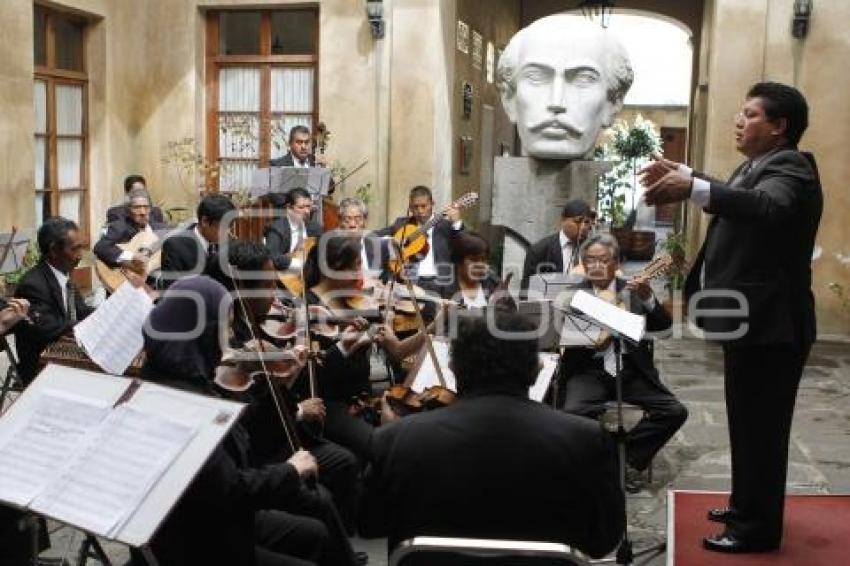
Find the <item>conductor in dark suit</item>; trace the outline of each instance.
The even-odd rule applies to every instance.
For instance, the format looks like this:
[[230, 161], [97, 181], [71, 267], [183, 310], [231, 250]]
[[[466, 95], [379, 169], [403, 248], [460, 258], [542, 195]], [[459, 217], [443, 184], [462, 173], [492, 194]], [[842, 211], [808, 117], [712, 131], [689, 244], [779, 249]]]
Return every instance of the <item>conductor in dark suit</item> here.
[[779, 83], [767, 82], [754, 85], [748, 92], [741, 112], [736, 116], [736, 147], [747, 159], [725, 183], [692, 171], [686, 166], [663, 160], [654, 161], [643, 170], [648, 205], [689, 199], [713, 215], [704, 242], [686, 282], [686, 292], [693, 302], [689, 312], [700, 309], [699, 320], [709, 339], [721, 341], [724, 354], [726, 405], [730, 436], [732, 467], [732, 491], [728, 508], [709, 510], [709, 519], [726, 524], [724, 533], [703, 539], [707, 549], [724, 552], [752, 552], [773, 550], [781, 546], [789, 437], [797, 389], [816, 331], [814, 300], [811, 290], [811, 258], [823, 205], [822, 192], [813, 156], [796, 149], [808, 122], [808, 105], [799, 90]]
[[[432, 291], [441, 296], [445, 294], [447, 289], [454, 281], [454, 268], [451, 258], [451, 241], [452, 235], [464, 229], [459, 209], [453, 206], [448, 208], [444, 217], [439, 219], [427, 232], [429, 247], [426, 255], [411, 265], [409, 276], [413, 282], [428, 291]], [[411, 223], [416, 226], [421, 226], [435, 217], [432, 192], [428, 187], [419, 185], [412, 188], [409, 194], [409, 215], [397, 218], [391, 225], [375, 232], [378, 237], [392, 236], [407, 224]]]
[[290, 130], [288, 142], [289, 152], [280, 158], [270, 160], [269, 165], [280, 167], [301, 167], [305, 168], [318, 166], [325, 167], [326, 163], [323, 155], [316, 156], [310, 153], [312, 148], [310, 130], [306, 126], [300, 125], [296, 125]]
[[167, 228], [164, 224], [150, 220], [151, 202], [149, 194], [143, 189], [133, 189], [128, 195], [127, 216], [108, 224], [105, 231], [93, 249], [94, 254], [109, 267], [117, 267], [132, 264], [146, 264], [149, 258], [145, 253], [122, 250], [117, 244], [127, 243], [142, 231], [152, 233]]
[[37, 372], [39, 357], [46, 346], [71, 330], [76, 323], [89, 315], [94, 310], [87, 305], [70, 279], [70, 275], [79, 262], [85, 247], [77, 225], [72, 221], [59, 216], [48, 219], [38, 230], [37, 238], [41, 259], [23, 277], [16, 288], [15, 296], [29, 301], [31, 324], [19, 323], [15, 328], [15, 341], [19, 359], [19, 375], [25, 384], [30, 384]]
[[[653, 360], [653, 353], [648, 339], [636, 344], [624, 343], [620, 375], [624, 401], [641, 407], [646, 414], [628, 433], [626, 440], [626, 460], [631, 469], [641, 471], [646, 469], [654, 456], [684, 423], [687, 417], [687, 410], [662, 382]], [[627, 281], [617, 276], [619, 251], [616, 239], [609, 234], [593, 234], [581, 245], [580, 256], [586, 277], [578, 287], [646, 318], [646, 331], [658, 333], [668, 330], [672, 324], [671, 317], [653, 294], [647, 281], [637, 278]], [[617, 361], [613, 342], [608, 341], [595, 347], [568, 347], [561, 362], [565, 411], [596, 419], [605, 411], [606, 403], [616, 399], [616, 390]], [[637, 491], [641, 488], [637, 474], [627, 474], [626, 488], [630, 491]]]
[[206, 274], [224, 284], [226, 280], [218, 263], [218, 252], [220, 243], [226, 238], [229, 230], [225, 222], [228, 214], [233, 215], [236, 209], [234, 203], [225, 195], [211, 194], [204, 197], [198, 205], [196, 213], [197, 221], [186, 229], [170, 236], [163, 243], [162, 252], [160, 288], [166, 288], [181, 277], [194, 274]]
[[[528, 398], [528, 389], [540, 369], [536, 339], [525, 339], [515, 335], [532, 329], [532, 324], [521, 316], [500, 307], [489, 315], [496, 329], [509, 335], [499, 335], [488, 327], [488, 317], [480, 311], [463, 317], [451, 346], [450, 366], [456, 375], [459, 399], [449, 407], [399, 419], [378, 429], [373, 438], [374, 472], [370, 482], [370, 524], [362, 525], [369, 535], [378, 535], [381, 525], [388, 530], [390, 551], [402, 541], [415, 536], [443, 536], [560, 542], [572, 545], [595, 557], [608, 553], [619, 540], [623, 529], [623, 495], [617, 484], [614, 446], [609, 436], [594, 421], [557, 411]], [[385, 420], [393, 419], [386, 408]]]
[[322, 233], [319, 225], [309, 219], [312, 212], [312, 198], [306, 189], [297, 187], [290, 190], [281, 198], [279, 194], [272, 194], [272, 204], [277, 208], [282, 207], [283, 213], [277, 219], [267, 226], [264, 232], [265, 242], [271, 253], [274, 266], [277, 270], [300, 269], [304, 262], [295, 252], [303, 248], [307, 238], [316, 237]]
[[[110, 207], [107, 211], [107, 224], [120, 220], [124, 220], [130, 215], [129, 204], [129, 200], [128, 202]], [[145, 177], [136, 174], [126, 176], [123, 183], [125, 195], [128, 195], [132, 190], [136, 189], [147, 190]], [[150, 220], [154, 223], [164, 224], [165, 222], [162, 210], [158, 207], [152, 206], [150, 210]]]
[[523, 290], [528, 289], [530, 276], [540, 273], [558, 273], [569, 272], [571, 268], [578, 265], [579, 256], [578, 249], [590, 230], [595, 214], [589, 204], [581, 199], [568, 201], [562, 210], [560, 231], [540, 239], [528, 249], [524, 262], [521, 286]]

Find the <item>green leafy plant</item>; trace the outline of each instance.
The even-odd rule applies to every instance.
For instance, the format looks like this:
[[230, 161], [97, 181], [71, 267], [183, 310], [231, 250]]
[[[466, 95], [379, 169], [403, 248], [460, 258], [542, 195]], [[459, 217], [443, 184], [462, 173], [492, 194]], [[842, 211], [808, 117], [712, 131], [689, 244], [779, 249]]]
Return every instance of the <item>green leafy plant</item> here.
[[686, 235], [682, 232], [671, 232], [660, 244], [661, 249], [672, 257], [673, 261], [673, 265], [668, 269], [667, 275], [668, 277], [667, 286], [670, 291], [678, 291], [683, 289], [687, 270], [686, 251]]
[[600, 215], [614, 227], [622, 226], [628, 214], [625, 205], [625, 190], [631, 191], [631, 205], [629, 212], [635, 210], [635, 197], [637, 185], [637, 172], [650, 156], [662, 154], [660, 135], [654, 123], [637, 114], [632, 124], [619, 120], [612, 128], [609, 142], [596, 148], [594, 155], [596, 159], [615, 162], [613, 169], [600, 177], [598, 192], [598, 204]]
[[18, 269], [7, 273], [3, 275], [2, 280], [5, 295], [10, 288], [18, 284], [20, 280], [26, 272], [38, 262], [40, 258], [40, 254], [36, 240], [30, 240], [26, 251]]

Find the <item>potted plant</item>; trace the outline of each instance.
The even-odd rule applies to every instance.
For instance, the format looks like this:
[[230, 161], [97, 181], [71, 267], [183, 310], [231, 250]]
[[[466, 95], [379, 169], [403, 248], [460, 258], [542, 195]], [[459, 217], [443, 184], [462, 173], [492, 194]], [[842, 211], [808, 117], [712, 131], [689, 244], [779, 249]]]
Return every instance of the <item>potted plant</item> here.
[[[608, 202], [614, 202], [621, 198], [624, 210], [625, 193], [623, 189], [631, 190], [630, 213], [620, 222], [612, 215], [611, 220], [612, 232], [621, 244], [621, 250], [626, 257], [639, 260], [647, 260], [652, 258], [655, 248], [655, 232], [651, 230], [634, 230], [636, 212], [637, 172], [640, 166], [653, 155], [661, 155], [661, 138], [654, 124], [638, 115], [631, 125], [624, 121], [620, 121], [613, 126], [610, 144], [604, 145], [600, 153], [604, 159], [617, 162], [614, 168], [600, 179], [600, 196]], [[600, 212], [606, 207], [600, 200]], [[617, 230], [622, 226], [625, 230]]]
[[617, 239], [621, 254], [625, 256], [629, 254], [631, 241], [631, 230], [625, 227], [627, 216], [625, 191], [628, 187], [627, 177], [629, 164], [619, 159], [612, 151], [610, 145], [603, 145], [596, 148], [594, 155], [596, 159], [604, 161], [615, 161], [612, 169], [600, 177], [597, 189], [597, 203], [599, 220], [609, 226], [612, 235]]
[[684, 315], [687, 311], [687, 304], [683, 301], [682, 293], [688, 268], [688, 263], [686, 257], [686, 236], [684, 232], [678, 231], [669, 234], [660, 244], [660, 249], [671, 256], [673, 262], [667, 273], [667, 281], [665, 285], [668, 292], [668, 297], [663, 303], [668, 312], [675, 313], [680, 311]]

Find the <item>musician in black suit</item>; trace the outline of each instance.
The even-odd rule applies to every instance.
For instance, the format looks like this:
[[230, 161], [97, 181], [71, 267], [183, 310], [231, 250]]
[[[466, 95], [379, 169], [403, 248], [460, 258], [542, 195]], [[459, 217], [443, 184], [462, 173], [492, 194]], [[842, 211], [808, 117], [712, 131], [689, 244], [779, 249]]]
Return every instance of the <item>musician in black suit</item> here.
[[127, 216], [110, 223], [93, 249], [94, 254], [110, 268], [128, 266], [132, 264], [143, 265], [149, 260], [149, 256], [143, 253], [122, 250], [117, 244], [127, 243], [140, 232], [148, 232], [152, 234], [156, 231], [166, 229], [165, 225], [150, 219], [151, 207], [150, 195], [143, 189], [132, 189], [128, 195]]
[[[125, 220], [130, 216], [129, 203], [129, 199], [127, 202], [110, 207], [107, 211], [107, 216], [106, 223], [108, 224], [120, 220]], [[140, 175], [134, 174], [127, 176], [124, 180], [124, 192], [126, 196], [133, 190], [147, 190], [145, 178]], [[165, 224], [164, 216], [162, 210], [158, 207], [152, 206], [150, 210], [150, 221], [156, 223]]]
[[234, 214], [236, 207], [228, 197], [220, 194], [212, 194], [204, 197], [198, 205], [196, 213], [197, 221], [186, 229], [167, 238], [163, 243], [162, 252], [160, 288], [166, 288], [181, 277], [193, 274], [207, 274], [223, 284], [226, 280], [218, 263], [218, 249], [220, 244], [227, 236], [229, 228], [226, 224], [226, 216]]
[[70, 275], [81, 259], [84, 244], [77, 225], [72, 221], [58, 216], [48, 219], [38, 230], [37, 239], [41, 257], [38, 263], [27, 272], [16, 287], [15, 296], [29, 301], [31, 323], [19, 323], [15, 328], [15, 340], [19, 361], [19, 378], [28, 385], [36, 375], [39, 358], [45, 347], [69, 331], [76, 323], [89, 315], [94, 310], [87, 305], [70, 279]]
[[531, 246], [526, 253], [521, 284], [523, 290], [528, 289], [530, 276], [540, 273], [554, 273], [569, 272], [571, 268], [577, 266], [579, 258], [578, 248], [587, 236], [596, 215], [594, 210], [585, 201], [577, 199], [567, 202], [561, 212], [561, 229], [557, 232], [543, 238]]
[[312, 211], [312, 198], [306, 189], [296, 187], [287, 192], [281, 199], [279, 194], [269, 195], [275, 208], [282, 208], [282, 214], [265, 228], [264, 235], [266, 244], [272, 254], [272, 260], [276, 269], [282, 271], [289, 269], [298, 270], [303, 266], [303, 260], [293, 253], [303, 248], [306, 239], [320, 235], [321, 229], [318, 224], [310, 220], [310, 215]]
[[[687, 410], [662, 382], [653, 360], [653, 354], [648, 340], [642, 340], [638, 345], [624, 343], [621, 371], [624, 401], [639, 406], [645, 411], [645, 415], [627, 435], [626, 460], [631, 469], [639, 471], [646, 469], [656, 453], [683, 424], [687, 417]], [[646, 331], [659, 333], [669, 329], [672, 323], [671, 317], [654, 296], [646, 280], [635, 278], [627, 282], [617, 276], [619, 251], [616, 239], [607, 234], [593, 234], [581, 246], [580, 255], [586, 277], [579, 287], [619, 304], [634, 314], [646, 316]], [[596, 347], [568, 347], [561, 362], [562, 389], [565, 397], [564, 411], [596, 419], [604, 412], [606, 403], [616, 399], [615, 382], [614, 377], [617, 373], [615, 348], [611, 340]], [[638, 491], [641, 486], [639, 474], [630, 473], [627, 484], [628, 491]], [[576, 321], [576, 325], [587, 325], [581, 321]]]
[[344, 230], [355, 231], [362, 236], [361, 266], [367, 275], [379, 275], [384, 268], [386, 260], [389, 255], [389, 244], [387, 240], [379, 237], [373, 233], [367, 231], [368, 207], [361, 199], [354, 197], [346, 197], [341, 200], [338, 207], [338, 230]]
[[299, 167], [303, 167], [326, 166], [325, 157], [321, 155], [316, 156], [311, 153], [312, 145], [310, 131], [305, 125], [296, 125], [290, 130], [288, 142], [289, 152], [285, 155], [277, 159], [273, 159], [269, 162], [270, 166]]
[[[371, 514], [364, 516], [363, 531], [370, 536], [387, 532], [390, 551], [402, 541], [415, 536], [441, 536], [562, 542], [574, 546], [598, 558], [611, 550], [622, 535], [624, 500], [616, 478], [615, 452], [612, 440], [595, 422], [554, 410], [528, 398], [528, 389], [540, 370], [536, 340], [493, 334], [483, 313], [477, 312], [461, 318], [451, 349], [450, 366], [456, 375], [459, 399], [448, 407], [399, 419], [378, 429], [373, 438], [373, 468], [368, 499]], [[529, 333], [533, 326], [521, 316], [499, 308], [490, 317], [503, 333]], [[385, 420], [393, 420], [393, 415], [385, 408]]]
[[[728, 508], [709, 510], [709, 519], [727, 524], [723, 533], [703, 540], [707, 549], [725, 552], [771, 551], [781, 545], [789, 436], [798, 385], [816, 332], [814, 300], [811, 290], [811, 258], [824, 200], [813, 156], [796, 149], [808, 122], [808, 106], [802, 94], [794, 87], [768, 82], [755, 84], [748, 92], [741, 112], [736, 118], [736, 147], [748, 160], [736, 169], [728, 183], [708, 178], [685, 166], [665, 160], [654, 161], [643, 170], [647, 204], [661, 204], [689, 199], [713, 215], [703, 246], [686, 281], [686, 292], [701, 313], [700, 321], [709, 338], [723, 342], [726, 402], [732, 461], [732, 491]], [[701, 291], [711, 291], [714, 297], [705, 296]], [[715, 315], [713, 309], [727, 309]]]
[[[452, 235], [463, 230], [460, 208], [452, 206], [447, 209], [444, 219], [440, 218], [433, 227], [428, 230], [427, 235], [429, 246], [427, 254], [417, 262], [412, 263], [409, 275], [412, 281], [424, 289], [443, 295], [447, 286], [451, 285], [454, 280], [453, 266], [451, 259], [450, 242]], [[420, 226], [434, 219], [434, 203], [431, 190], [427, 187], [419, 185], [410, 189], [408, 216], [399, 217], [389, 226], [375, 232], [379, 237], [392, 236], [404, 226], [411, 223], [415, 226]]]

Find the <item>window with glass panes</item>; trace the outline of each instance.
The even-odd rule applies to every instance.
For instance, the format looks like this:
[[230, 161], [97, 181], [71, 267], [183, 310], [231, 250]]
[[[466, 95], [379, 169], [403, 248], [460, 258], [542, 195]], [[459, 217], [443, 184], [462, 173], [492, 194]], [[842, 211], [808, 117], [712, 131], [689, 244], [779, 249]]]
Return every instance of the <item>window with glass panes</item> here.
[[47, 217], [59, 215], [79, 222], [85, 234], [88, 214], [87, 135], [87, 78], [84, 53], [86, 21], [73, 15], [34, 5], [34, 78], [33, 95], [34, 103], [35, 203], [36, 225], [40, 225]]
[[208, 13], [206, 42], [208, 87], [207, 158], [210, 162], [220, 161], [220, 171], [217, 178], [208, 180], [209, 188], [230, 192], [247, 188], [254, 170], [287, 153], [288, 136], [291, 127], [301, 124], [311, 129], [317, 118], [318, 10], [311, 8], [237, 11], [212, 11]]

